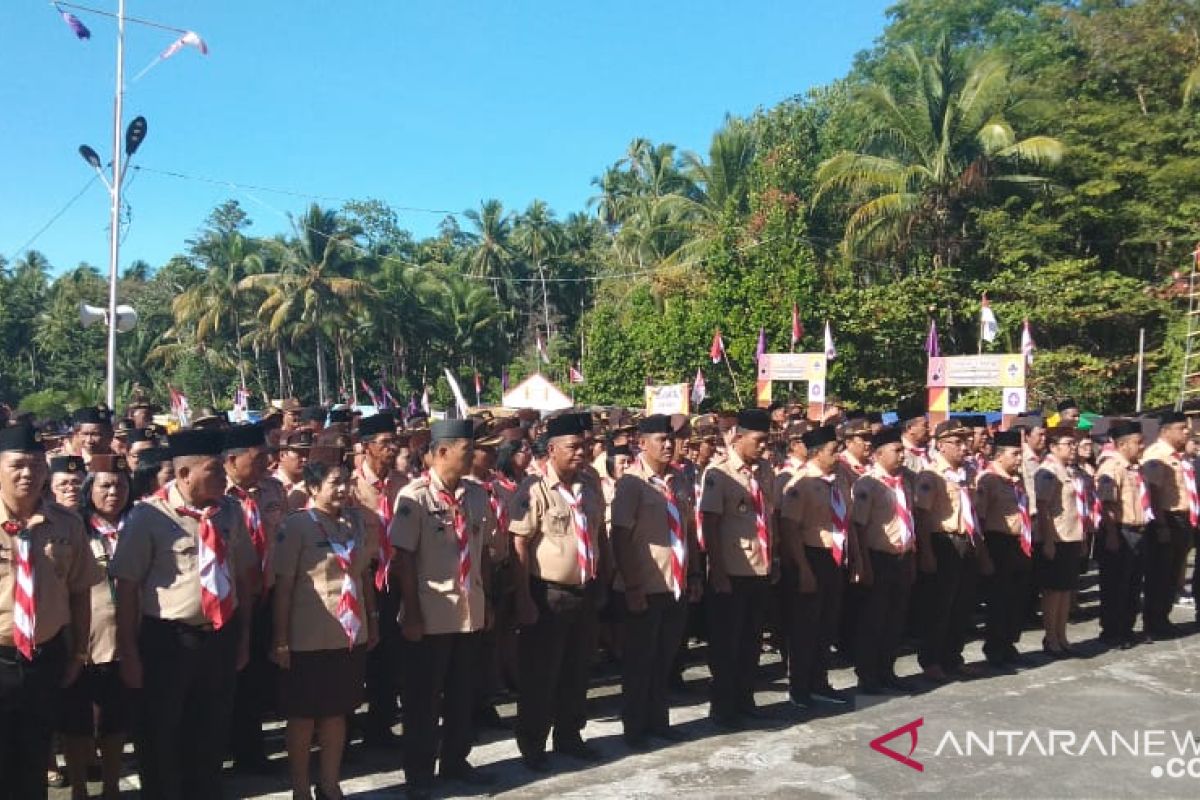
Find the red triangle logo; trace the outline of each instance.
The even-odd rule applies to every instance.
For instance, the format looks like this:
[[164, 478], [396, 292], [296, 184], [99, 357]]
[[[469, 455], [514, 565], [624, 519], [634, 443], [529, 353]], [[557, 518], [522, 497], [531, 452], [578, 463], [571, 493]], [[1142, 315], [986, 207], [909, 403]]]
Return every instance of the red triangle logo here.
[[[923, 725], [923, 717], [922, 717], [897, 728], [871, 741], [870, 748], [917, 771], [924, 772], [923, 764], [911, 758], [918, 742], [917, 729]], [[886, 743], [907, 733], [910, 738], [910, 746], [907, 754], [902, 754], [886, 746]]]

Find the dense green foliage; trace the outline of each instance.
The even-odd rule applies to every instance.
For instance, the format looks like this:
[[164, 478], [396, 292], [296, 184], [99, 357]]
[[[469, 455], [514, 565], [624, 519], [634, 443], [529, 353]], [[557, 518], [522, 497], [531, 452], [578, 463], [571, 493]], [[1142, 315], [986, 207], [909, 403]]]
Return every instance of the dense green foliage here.
[[[1072, 393], [1091, 408], [1131, 409], [1139, 328], [1146, 328], [1148, 404], [1172, 403], [1178, 390], [1186, 301], [1175, 273], [1189, 269], [1200, 209], [1200, 6], [1188, 0], [902, 0], [890, 10], [891, 25], [844, 79], [743, 118], [726, 119], [703, 155], [638, 138], [594, 180], [596, 195], [588, 211], [559, 218], [540, 200], [515, 213], [493, 200], [444, 222], [438, 236], [420, 242], [399, 227], [387, 204], [369, 199], [334, 210], [313, 205], [295, 217], [291, 231], [266, 240], [245, 235], [246, 216], [233, 200], [216, 209], [183, 254], [157, 269], [137, 263], [125, 273], [120, 296], [142, 315], [137, 331], [120, 336], [122, 398], [139, 382], [164, 399], [168, 382], [185, 389], [196, 403], [228, 404], [240, 380], [261, 397], [342, 398], [383, 377], [399, 395], [429, 384], [440, 402], [450, 400], [441, 369], [453, 370], [472, 400], [471, 375], [483, 376], [485, 403], [498, 401], [502, 371], [516, 379], [536, 368], [535, 337], [547, 340], [556, 380], [578, 363], [588, 379], [576, 392], [582, 402], [639, 402], [644, 381], [684, 382], [703, 367], [714, 403], [733, 404], [732, 376], [706, 358], [714, 329], [721, 327], [742, 397], [753, 396], [753, 355], [760, 326], [772, 351], [788, 349], [793, 302], [807, 327], [801, 349], [819, 349], [824, 320], [832, 324], [840, 356], [831, 369], [829, 391], [858, 406], [887, 407], [924, 384], [924, 333], [937, 320], [944, 354], [976, 352], [980, 297], [986, 290], [1003, 330], [988, 352], [1016, 350], [1022, 319], [1029, 318], [1040, 351], [1031, 376], [1032, 402]], [[48, 414], [102, 395], [103, 331], [78, 328], [77, 302], [103, 303], [104, 278], [91, 266], [60, 273], [31, 251], [0, 271], [0, 398]]]

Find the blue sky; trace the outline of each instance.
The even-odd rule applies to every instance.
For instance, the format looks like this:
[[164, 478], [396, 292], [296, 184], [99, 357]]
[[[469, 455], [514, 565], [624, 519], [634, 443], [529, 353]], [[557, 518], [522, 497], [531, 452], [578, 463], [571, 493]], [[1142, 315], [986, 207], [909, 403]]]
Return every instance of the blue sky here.
[[[127, 14], [198, 31], [212, 48], [207, 58], [188, 48], [127, 87], [126, 120], [140, 113], [149, 119], [149, 135], [134, 164], [221, 181], [291, 190], [336, 206], [339, 198], [380, 198], [395, 206], [462, 211], [491, 196], [518, 210], [540, 196], [561, 216], [582, 208], [594, 191], [590, 183], [637, 135], [703, 152], [725, 113], [745, 114], [844, 75], [857, 51], [868, 47], [884, 28], [887, 0], [724, 2], [705, 0], [576, 3], [523, 0], [404, 2], [397, 0], [127, 0]], [[44, 0], [4, 0], [0, 5], [0, 153], [0, 255], [10, 259], [89, 179], [89, 169], [75, 151], [88, 142], [104, 156], [110, 149], [115, 24], [109, 19], [76, 11], [94, 35], [80, 43]], [[132, 219], [123, 244], [122, 265], [140, 257], [157, 266], [182, 249], [212, 207], [230, 197], [238, 199], [264, 235], [288, 229], [285, 213], [302, 209], [305, 198], [138, 171], [127, 184]], [[97, 181], [34, 244], [61, 270], [83, 261], [107, 265], [107, 193]], [[131, 79], [173, 39], [172, 33], [129, 25], [126, 78]], [[433, 233], [442, 215], [402, 211], [400, 223], [420, 236]], [[84, 5], [115, 10], [116, 0], [85, 0]]]

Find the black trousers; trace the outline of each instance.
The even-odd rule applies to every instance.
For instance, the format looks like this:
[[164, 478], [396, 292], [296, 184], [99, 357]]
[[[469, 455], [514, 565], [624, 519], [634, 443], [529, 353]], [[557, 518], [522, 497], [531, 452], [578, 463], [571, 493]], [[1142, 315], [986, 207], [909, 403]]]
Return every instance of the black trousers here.
[[232, 715], [231, 752], [235, 761], [255, 761], [266, 757], [264, 741], [263, 720], [277, 693], [277, 668], [269, 657], [272, 641], [273, 624], [271, 595], [268, 593], [256, 603], [251, 619], [250, 655], [247, 665], [238, 675]]
[[379, 643], [367, 656], [365, 683], [368, 707], [363, 728], [368, 735], [377, 735], [391, 730], [397, 720], [397, 676], [399, 672], [402, 634], [397, 619], [400, 603], [399, 589], [393, 586], [389, 591], [376, 593], [379, 616]]
[[906, 627], [915, 571], [914, 556], [911, 552], [901, 556], [868, 549], [872, 570], [872, 583], [861, 588], [858, 624], [854, 649], [856, 674], [861, 686], [876, 687], [883, 680], [895, 676], [894, 666]]
[[688, 615], [688, 603], [686, 597], [676, 600], [671, 592], [646, 595], [647, 610], [634, 614], [626, 611], [623, 618], [625, 629], [625, 646], [623, 654], [622, 693], [622, 719], [624, 736], [632, 738], [669, 728], [669, 707], [668, 688], [675, 658], [683, 641]]
[[139, 772], [142, 784], [142, 797], [169, 800], [222, 798], [222, 767], [230, 725], [237, 678], [236, 663], [240, 624], [237, 618], [218, 631], [209, 632], [148, 617], [143, 619], [139, 646], [143, 668], [143, 684], [138, 751]]
[[788, 669], [790, 691], [796, 695], [804, 695], [827, 686], [831, 646], [837, 639], [846, 572], [836, 564], [830, 549], [805, 546], [805, 555], [816, 582], [816, 592], [802, 593], [800, 587], [799, 570], [793, 561], [785, 560], [782, 575], [786, 601], [785, 607], [788, 636]]
[[586, 586], [565, 586], [531, 578], [530, 591], [538, 613], [535, 625], [520, 628], [518, 635], [519, 690], [516, 729], [517, 744], [523, 754], [532, 755], [544, 752], [548, 736], [553, 728], [555, 743], [568, 743], [579, 739], [586, 720], [586, 697], [596, 640], [598, 584], [594, 581]]
[[[439, 758], [443, 770], [457, 768], [463, 764], [470, 752], [474, 735], [472, 713], [475, 677], [478, 669], [479, 636], [476, 632], [426, 635], [418, 642], [404, 642], [403, 724], [404, 728], [403, 757], [406, 780], [410, 785], [427, 786], [432, 782], [435, 763]], [[442, 722], [439, 748], [438, 719]]]
[[933, 533], [931, 539], [937, 566], [930, 583], [924, 615], [924, 632], [919, 651], [919, 662], [923, 668], [939, 666], [946, 670], [956, 669], [964, 663], [962, 652], [970, 626], [975, 600], [978, 572], [974, 549], [966, 537], [955, 534]]
[[0, 800], [34, 800], [47, 797], [46, 771], [53, 731], [57, 720], [60, 686], [67, 661], [65, 635], [61, 633], [36, 649], [32, 661], [28, 661], [12, 647], [0, 648]]
[[990, 661], [1006, 662], [1020, 636], [1024, 623], [1032, 572], [1032, 558], [1022, 551], [1020, 537], [999, 531], [990, 531], [985, 534], [985, 540], [994, 570], [989, 582], [986, 608], [984, 653]]
[[765, 576], [730, 576], [731, 593], [725, 594], [711, 592], [708, 603], [709, 614], [710, 666], [712, 677], [710, 707], [711, 716], [721, 719], [734, 719], [741, 711], [754, 707], [754, 688], [761, 649], [762, 632], [770, 596], [770, 579]]
[[1146, 531], [1125, 527], [1117, 535], [1118, 547], [1116, 551], [1109, 551], [1104, 542], [1107, 533], [1099, 533], [1096, 547], [1098, 555], [1100, 574], [1100, 620], [1102, 637], [1117, 641], [1129, 639], [1132, 635], [1141, 604], [1141, 597], [1145, 566]]
[[1185, 514], [1169, 514], [1166, 519], [1156, 519], [1146, 527], [1145, 586], [1146, 600], [1144, 614], [1145, 627], [1151, 634], [1163, 632], [1170, 627], [1169, 616], [1179, 589], [1179, 579], [1182, 574], [1194, 531]]

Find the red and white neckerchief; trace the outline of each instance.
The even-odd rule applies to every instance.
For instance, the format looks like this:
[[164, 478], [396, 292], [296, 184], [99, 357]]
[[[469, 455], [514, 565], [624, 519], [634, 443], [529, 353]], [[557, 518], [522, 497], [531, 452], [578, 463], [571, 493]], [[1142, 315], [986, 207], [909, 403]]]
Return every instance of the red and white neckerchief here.
[[153, 492], [153, 497], [154, 497], [165, 502], [169, 502], [169, 492], [175, 481], [171, 480], [166, 483]]
[[903, 476], [899, 474], [893, 476], [886, 473], [879, 471], [879, 477], [883, 484], [891, 491], [895, 516], [901, 525], [902, 552], [907, 552], [915, 548], [915, 528], [912, 514], [909, 505], [908, 497], [904, 487]]
[[1183, 456], [1179, 453], [1173, 453], [1174, 457], [1181, 467], [1184, 477], [1184, 482], [1188, 503], [1189, 524], [1193, 527], [1200, 525], [1200, 493], [1198, 495], [1195, 465], [1191, 458]]
[[981, 452], [974, 454], [974, 462], [977, 469], [980, 474], [988, 470], [989, 462], [986, 456]]
[[455, 498], [453, 494], [445, 489], [436, 489], [439, 499], [452, 513], [452, 521], [458, 547], [458, 582], [460, 590], [465, 594], [469, 589], [469, 584], [471, 569], [470, 545], [468, 532], [466, 515], [460, 502]]
[[834, 529], [831, 533], [832, 545], [832, 552], [836, 565], [842, 566], [845, 559], [845, 552], [846, 540], [849, 530], [847, 506], [837, 481], [836, 474], [818, 475], [820, 479], [828, 484], [830, 492], [830, 511], [832, 524]]
[[668, 525], [670, 536], [672, 583], [672, 592], [676, 600], [680, 599], [684, 590], [687, 558], [685, 533], [676, 495], [666, 479], [659, 477], [643, 462], [643, 469], [647, 476], [648, 482], [662, 494], [666, 504]]
[[697, 468], [694, 489], [694, 510], [696, 533], [699, 552], [706, 552], [706, 545], [703, 530], [703, 515], [701, 509], [701, 502], [703, 490], [703, 479], [704, 471]]
[[257, 501], [249, 491], [235, 484], [231, 486], [229, 490], [238, 501], [242, 509], [244, 521], [259, 561], [259, 567], [264, 575], [268, 575], [269, 544]]
[[560, 481], [556, 486], [557, 491], [569, 507], [577, 543], [577, 561], [581, 576], [581, 583], [586, 583], [596, 576], [595, 567], [595, 554], [588, 527], [588, 519], [582, 505], [582, 487], [578, 495]]
[[120, 520], [117, 525], [113, 525], [98, 515], [93, 513], [89, 519], [89, 524], [94, 531], [99, 534], [104, 546], [106, 554], [111, 557], [116, 547], [118, 535], [124, 527], [124, 519]]
[[285, 499], [302, 483], [299, 481], [295, 482], [291, 481], [281, 468], [280, 469], [275, 472], [273, 477], [280, 482], [283, 487]]
[[356, 543], [352, 535], [346, 542], [340, 542], [330, 537], [316, 510], [309, 509], [308, 513], [313, 522], [317, 525], [331, 549], [343, 573], [340, 595], [336, 613], [337, 618], [348, 638], [348, 648], [353, 649], [362, 626], [362, 622], [357, 584], [352, 575], [352, 561]]
[[739, 469], [747, 476], [756, 518], [756, 535], [758, 548], [765, 564], [771, 564], [770, 539], [765, 507], [765, 501], [761, 486], [755, 475], [754, 471], [749, 465], [743, 464]]
[[1093, 529], [1093, 522], [1091, 512], [1091, 504], [1089, 500], [1086, 480], [1082, 474], [1078, 473], [1072, 476], [1072, 483], [1075, 499], [1076, 510], [1084, 533], [1090, 533]]
[[36, 642], [36, 593], [32, 557], [32, 535], [26, 526], [14, 520], [3, 522], [3, 529], [14, 541], [13, 551], [15, 555], [16, 574], [14, 583], [12, 636], [16, 649], [28, 660], [32, 661]]
[[1155, 516], [1151, 506], [1150, 495], [1139, 465], [1135, 464], [1130, 464], [1129, 469], [1137, 486], [1138, 500], [1142, 515], [1142, 520], [1143, 524], [1147, 524], [1155, 519]]
[[378, 552], [378, 563], [375, 576], [375, 584], [377, 591], [386, 591], [389, 585], [389, 572], [393, 553], [390, 541], [390, 528], [393, 516], [393, 511], [390, 494], [391, 475], [383, 479], [376, 478], [372, 480], [366, 477], [365, 464], [360, 464], [358, 468], [358, 478], [374, 489], [377, 495], [375, 512], [383, 528], [383, 534], [379, 537]]
[[490, 507], [497, 521], [497, 534], [503, 536], [508, 534], [509, 521], [507, 504], [499, 495], [496, 489], [496, 483], [500, 482], [501, 478], [495, 476], [492, 480], [481, 482], [487, 493]]
[[906, 455], [912, 459], [916, 459], [923, 469], [931, 464], [928, 453], [928, 447], [922, 447], [910, 444], [906, 441], [903, 442]]
[[996, 473], [1012, 485], [1021, 526], [1020, 537], [1020, 547], [1026, 557], [1032, 557], [1032, 519], [1028, 495], [1025, 489], [1023, 480], [1020, 476], [1014, 477], [998, 472]]
[[961, 468], [956, 470], [947, 468], [943, 474], [945, 479], [956, 486], [959, 494], [959, 502], [960, 522], [966, 534], [972, 541], [976, 541], [979, 536], [978, 523], [970, 494], [970, 489], [965, 470]]
[[838, 455], [839, 460], [860, 477], [867, 473], [867, 466], [851, 460], [847, 454], [844, 452]]
[[221, 508], [215, 503], [202, 510], [187, 505], [174, 508], [177, 514], [198, 521], [197, 542], [202, 611], [217, 631], [232, 619], [235, 611], [232, 579], [228, 562], [227, 543], [218, 531], [213, 521]]

